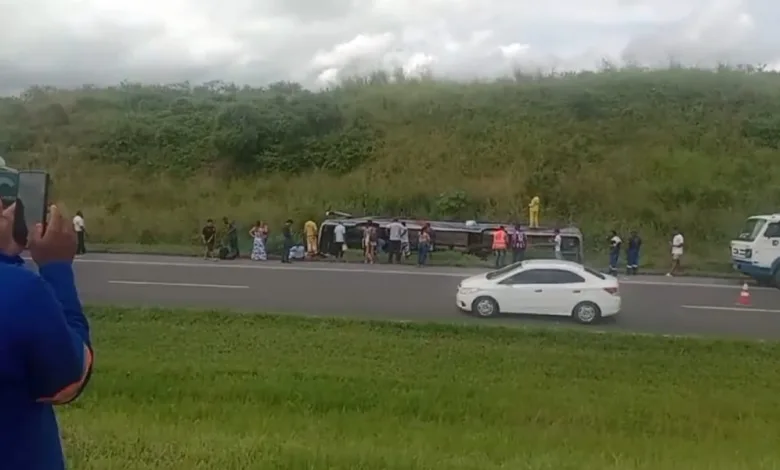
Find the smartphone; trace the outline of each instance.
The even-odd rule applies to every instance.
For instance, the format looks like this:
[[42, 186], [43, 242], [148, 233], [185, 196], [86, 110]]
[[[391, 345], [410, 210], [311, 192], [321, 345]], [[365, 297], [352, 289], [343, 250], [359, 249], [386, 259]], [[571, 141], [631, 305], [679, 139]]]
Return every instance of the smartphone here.
[[47, 219], [49, 204], [49, 199], [50, 177], [47, 172], [39, 170], [19, 170], [18, 181], [17, 201], [21, 201], [23, 206], [22, 210], [25, 226], [29, 228], [33, 227], [37, 224], [43, 224], [45, 230]]

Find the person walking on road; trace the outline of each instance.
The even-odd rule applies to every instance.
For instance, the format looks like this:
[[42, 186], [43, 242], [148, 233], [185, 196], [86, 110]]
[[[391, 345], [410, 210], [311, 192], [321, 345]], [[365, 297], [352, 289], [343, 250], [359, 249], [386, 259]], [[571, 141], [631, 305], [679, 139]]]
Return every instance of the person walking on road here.
[[388, 244], [388, 263], [393, 265], [394, 262], [401, 263], [401, 238], [404, 227], [395, 217], [387, 227], [389, 243]]
[[508, 235], [503, 225], [498, 227], [498, 229], [494, 231], [493, 235], [492, 248], [495, 258], [495, 268], [500, 268], [504, 265], [508, 242]]
[[76, 254], [81, 255], [86, 253], [85, 242], [85, 223], [83, 215], [79, 209], [74, 217], [72, 222], [76, 233], [77, 239], [77, 249]]
[[609, 273], [616, 276], [618, 267], [620, 250], [622, 244], [622, 240], [618, 235], [616, 231], [612, 230], [609, 240]]
[[639, 258], [642, 241], [636, 230], [632, 231], [628, 242], [626, 256], [627, 254], [627, 267], [626, 271], [628, 275], [636, 275], [638, 271]]
[[671, 247], [672, 265], [671, 269], [666, 275], [670, 277], [675, 275], [679, 272], [682, 258], [684, 251], [684, 238], [679, 229], [675, 228], [673, 237], [670, 243]]

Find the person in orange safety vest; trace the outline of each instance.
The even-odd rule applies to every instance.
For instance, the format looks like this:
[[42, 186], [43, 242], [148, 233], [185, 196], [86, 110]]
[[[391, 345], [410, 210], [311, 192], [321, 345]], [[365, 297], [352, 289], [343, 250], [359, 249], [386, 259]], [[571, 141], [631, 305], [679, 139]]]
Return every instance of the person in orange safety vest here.
[[493, 234], [492, 249], [495, 256], [495, 264], [496, 268], [500, 268], [503, 266], [507, 250], [508, 242], [508, 235], [504, 227], [505, 226], [500, 226]]

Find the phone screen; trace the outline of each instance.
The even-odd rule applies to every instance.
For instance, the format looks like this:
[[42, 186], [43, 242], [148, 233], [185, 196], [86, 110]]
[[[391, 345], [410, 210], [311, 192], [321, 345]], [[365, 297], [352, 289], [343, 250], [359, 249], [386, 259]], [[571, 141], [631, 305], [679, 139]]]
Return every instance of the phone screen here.
[[27, 170], [19, 171], [18, 191], [17, 196], [23, 203], [24, 209], [24, 217], [27, 227], [32, 227], [39, 223], [45, 224], [48, 210], [49, 174], [43, 171]]

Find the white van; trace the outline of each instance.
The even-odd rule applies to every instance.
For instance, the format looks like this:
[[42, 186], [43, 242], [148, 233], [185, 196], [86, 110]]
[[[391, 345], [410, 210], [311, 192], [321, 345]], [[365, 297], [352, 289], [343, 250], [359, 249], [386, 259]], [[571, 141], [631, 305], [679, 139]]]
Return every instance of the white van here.
[[776, 214], [751, 216], [747, 219], [741, 232], [737, 238], [731, 241], [731, 257], [734, 268], [738, 271], [756, 280], [760, 285], [780, 287], [780, 213]]

